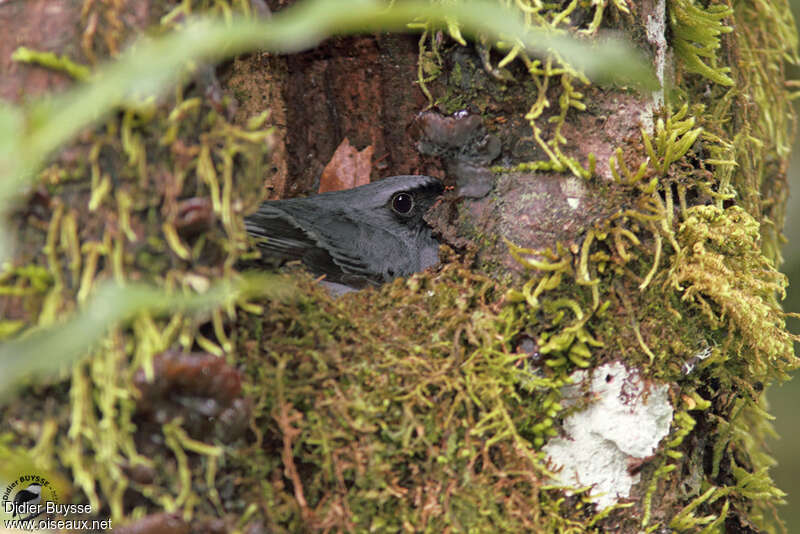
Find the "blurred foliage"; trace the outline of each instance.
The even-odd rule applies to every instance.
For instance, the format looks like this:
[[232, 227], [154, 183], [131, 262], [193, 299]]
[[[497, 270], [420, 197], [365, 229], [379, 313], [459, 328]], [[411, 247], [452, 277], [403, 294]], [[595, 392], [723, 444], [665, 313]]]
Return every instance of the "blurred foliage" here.
[[[770, 391], [768, 396], [772, 413], [776, 418], [774, 425], [778, 435], [770, 444], [777, 464], [773, 471], [776, 482], [787, 494], [787, 505], [780, 508], [780, 514], [786, 523], [787, 532], [800, 532], [800, 457], [797, 453], [800, 448], [800, 415], [796, 407], [800, 405], [800, 382], [795, 377], [791, 382]], [[786, 211], [785, 227], [786, 243], [783, 248], [782, 253], [786, 260], [781, 269], [788, 275], [789, 283], [784, 308], [791, 312], [800, 312], [800, 159], [798, 155], [800, 144], [796, 138], [792, 147], [791, 163], [788, 169], [788, 178], [790, 194]], [[788, 317], [787, 326], [792, 333], [800, 335], [800, 319]], [[792, 12], [795, 22], [800, 16], [800, 0], [790, 0]], [[789, 65], [790, 80], [800, 79], [800, 66]], [[795, 91], [794, 109], [796, 113], [800, 113]], [[795, 343], [795, 352], [800, 354], [800, 343]], [[791, 87], [796, 91], [797, 85]]]
[[279, 283], [275, 277], [249, 274], [238, 280], [220, 283], [197, 294], [169, 295], [161, 289], [142, 284], [119, 285], [106, 283], [94, 290], [90, 300], [84, 304], [81, 310], [65, 322], [56, 320], [52, 326], [30, 330], [23, 335], [0, 346], [0, 399], [6, 399], [11, 387], [21, 385], [24, 380], [40, 374], [46, 375], [60, 368], [65, 369], [77, 359], [86, 355], [93, 343], [105, 335], [114, 324], [131, 318], [143, 310], [149, 310], [157, 316], [168, 312], [208, 311], [218, 306], [244, 298], [258, 296], [267, 296], [273, 298], [286, 298], [291, 292], [284, 281]]

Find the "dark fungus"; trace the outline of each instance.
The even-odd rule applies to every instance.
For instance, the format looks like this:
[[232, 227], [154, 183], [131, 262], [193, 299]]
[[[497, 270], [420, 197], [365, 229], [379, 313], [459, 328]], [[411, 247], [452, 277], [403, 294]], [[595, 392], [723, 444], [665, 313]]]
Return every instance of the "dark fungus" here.
[[496, 136], [488, 132], [481, 117], [463, 112], [448, 117], [434, 112], [426, 112], [419, 115], [416, 120], [416, 126], [419, 134], [418, 149], [422, 154], [441, 157], [445, 165], [448, 176], [455, 179], [457, 184], [456, 195], [471, 198], [482, 198], [491, 190], [494, 184], [493, 174], [489, 166], [501, 153], [501, 142]]

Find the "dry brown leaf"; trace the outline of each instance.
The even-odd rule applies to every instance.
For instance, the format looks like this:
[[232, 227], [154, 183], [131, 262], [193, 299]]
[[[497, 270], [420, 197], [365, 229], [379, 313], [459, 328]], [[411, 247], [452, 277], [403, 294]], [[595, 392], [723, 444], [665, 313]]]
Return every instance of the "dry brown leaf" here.
[[346, 137], [341, 143], [321, 174], [319, 193], [348, 189], [369, 183], [374, 149], [372, 145], [359, 152], [349, 141]]

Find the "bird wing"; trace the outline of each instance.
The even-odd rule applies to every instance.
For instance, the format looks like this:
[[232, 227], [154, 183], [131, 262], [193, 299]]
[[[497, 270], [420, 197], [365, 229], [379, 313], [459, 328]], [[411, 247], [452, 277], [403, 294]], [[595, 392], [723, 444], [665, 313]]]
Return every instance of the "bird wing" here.
[[[344, 220], [339, 216], [326, 216], [311, 207], [298, 203], [281, 207], [263, 203], [258, 211], [244, 219], [247, 232], [258, 239], [258, 246], [264, 256], [286, 261], [300, 260], [313, 272], [326, 275], [327, 279], [357, 286], [362, 285], [366, 282], [378, 283], [367, 265], [356, 256], [350, 253], [337, 242], [336, 236], [357, 236], [358, 228], [352, 221]], [[318, 217], [306, 212], [310, 210]]]
[[282, 210], [265, 203], [253, 214], [245, 218], [245, 228], [248, 233], [259, 240], [258, 245], [261, 250], [282, 260], [302, 260], [304, 254], [309, 248], [318, 246], [318, 241], [305, 230], [293, 217]]

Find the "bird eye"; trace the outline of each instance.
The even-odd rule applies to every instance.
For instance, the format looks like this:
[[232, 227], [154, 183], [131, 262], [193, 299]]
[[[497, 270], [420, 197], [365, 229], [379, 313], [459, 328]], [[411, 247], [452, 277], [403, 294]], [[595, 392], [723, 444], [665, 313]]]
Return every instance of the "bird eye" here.
[[414, 207], [414, 199], [412, 195], [404, 192], [401, 192], [394, 195], [391, 200], [391, 208], [397, 213], [401, 215], [406, 215], [410, 213]]

